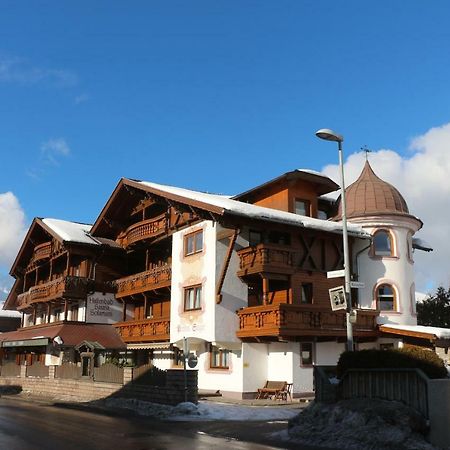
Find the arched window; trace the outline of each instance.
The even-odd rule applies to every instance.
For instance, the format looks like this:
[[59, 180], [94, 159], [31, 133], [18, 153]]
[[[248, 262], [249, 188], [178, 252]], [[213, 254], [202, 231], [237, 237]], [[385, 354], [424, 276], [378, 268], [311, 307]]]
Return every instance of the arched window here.
[[396, 311], [396, 297], [394, 288], [388, 284], [383, 284], [377, 287], [376, 293], [378, 308], [382, 311]]
[[374, 234], [373, 239], [373, 254], [376, 256], [393, 256], [393, 248], [391, 235], [388, 231], [384, 230], [379, 230]]

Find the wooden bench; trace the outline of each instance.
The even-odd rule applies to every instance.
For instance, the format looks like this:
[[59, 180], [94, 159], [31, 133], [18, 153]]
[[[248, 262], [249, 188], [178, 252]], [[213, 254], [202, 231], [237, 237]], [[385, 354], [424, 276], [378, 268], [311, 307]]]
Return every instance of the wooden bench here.
[[282, 394], [286, 389], [286, 381], [271, 381], [267, 380], [263, 388], [258, 389], [257, 399], [265, 399], [269, 398], [278, 399], [282, 399]]

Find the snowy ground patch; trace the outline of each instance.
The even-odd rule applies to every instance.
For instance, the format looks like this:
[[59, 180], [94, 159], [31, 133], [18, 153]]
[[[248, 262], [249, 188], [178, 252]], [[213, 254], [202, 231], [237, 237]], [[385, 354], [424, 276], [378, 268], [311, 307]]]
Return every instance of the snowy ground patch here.
[[353, 400], [343, 401], [333, 404], [312, 404], [290, 421], [288, 430], [278, 433], [274, 436], [293, 443], [329, 448], [380, 450], [394, 449], [399, 450], [430, 450], [435, 449], [424, 439], [425, 422], [418, 413], [400, 403], [373, 399], [369, 400]]
[[152, 403], [135, 399], [115, 398], [104, 400], [104, 407], [115, 409], [128, 409], [133, 411], [140, 415], [152, 417], [163, 420], [186, 421], [211, 421], [215, 420], [230, 421], [250, 421], [288, 420], [294, 418], [298, 413], [298, 409], [277, 407], [249, 406], [235, 405], [207, 402], [200, 401], [198, 405], [191, 403], [181, 403], [176, 406], [171, 406]]

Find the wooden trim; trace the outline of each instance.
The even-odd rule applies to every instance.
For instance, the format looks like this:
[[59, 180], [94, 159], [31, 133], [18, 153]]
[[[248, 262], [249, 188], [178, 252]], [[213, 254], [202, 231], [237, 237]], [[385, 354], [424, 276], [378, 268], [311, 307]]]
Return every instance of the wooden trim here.
[[239, 229], [235, 229], [233, 234], [230, 239], [226, 255], [225, 256], [221, 272], [216, 288], [216, 304], [220, 304], [222, 300], [222, 296], [221, 292], [229, 266], [233, 252], [236, 241], [240, 231]]

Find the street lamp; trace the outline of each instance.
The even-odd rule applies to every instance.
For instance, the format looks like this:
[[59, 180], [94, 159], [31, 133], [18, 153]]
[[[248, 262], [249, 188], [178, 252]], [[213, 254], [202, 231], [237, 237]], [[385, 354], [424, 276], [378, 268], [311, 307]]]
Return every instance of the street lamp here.
[[339, 162], [340, 174], [341, 201], [342, 209], [343, 237], [344, 262], [345, 292], [347, 303], [346, 321], [347, 337], [347, 351], [354, 351], [353, 334], [352, 324], [350, 320], [352, 309], [350, 275], [350, 268], [347, 223], [346, 209], [345, 186], [344, 176], [343, 157], [342, 143], [344, 139], [342, 135], [340, 135], [329, 129], [320, 129], [315, 133], [318, 138], [329, 141], [333, 141], [338, 143]]

